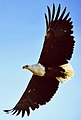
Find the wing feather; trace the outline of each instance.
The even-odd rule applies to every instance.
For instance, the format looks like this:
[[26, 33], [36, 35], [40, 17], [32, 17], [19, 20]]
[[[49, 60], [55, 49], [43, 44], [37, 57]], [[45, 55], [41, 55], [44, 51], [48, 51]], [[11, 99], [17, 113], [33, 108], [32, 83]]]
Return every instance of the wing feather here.
[[60, 12], [60, 7], [61, 7], [59, 3], [58, 9], [56, 15], [55, 20], [59, 20], [58, 19]]
[[65, 7], [59, 19], [60, 20], [62, 20], [64, 15], [66, 11], [66, 7]]
[[68, 20], [67, 19], [70, 13], [69, 11], [68, 13], [64, 18], [64, 20]]
[[53, 4], [52, 16], [52, 22], [54, 20], [55, 10], [55, 5]]
[[46, 25], [46, 32], [48, 29], [48, 22], [47, 15], [45, 13], [45, 17]]
[[48, 11], [48, 15], [49, 23], [51, 22], [51, 12], [49, 6], [47, 6]]
[[15, 115], [18, 116], [20, 114], [21, 110], [18, 110], [17, 114]]

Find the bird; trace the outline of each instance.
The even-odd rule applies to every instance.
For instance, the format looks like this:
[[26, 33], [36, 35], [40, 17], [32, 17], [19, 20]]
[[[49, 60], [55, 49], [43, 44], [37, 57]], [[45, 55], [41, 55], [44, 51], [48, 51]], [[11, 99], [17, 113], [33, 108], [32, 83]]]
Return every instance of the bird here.
[[21, 112], [21, 117], [25, 117], [24, 116], [26, 113], [28, 117], [30, 115], [30, 111], [33, 110], [37, 109], [41, 106], [44, 105], [51, 100], [56, 92], [59, 88], [59, 84], [62, 83], [69, 81], [74, 74], [74, 71], [70, 63], [69, 62], [72, 56], [74, 49], [75, 42], [73, 34], [73, 22], [69, 16], [70, 16], [70, 12], [69, 11], [66, 15], [66, 8], [65, 6], [61, 13], [61, 4], [58, 4], [57, 10], [55, 10], [55, 6], [53, 2], [52, 13], [49, 6], [47, 6], [47, 14], [45, 13], [46, 30], [46, 34], [45, 34], [43, 47], [39, 59], [37, 63], [32, 65], [25, 65], [21, 68], [29, 70], [33, 73], [31, 78], [28, 84], [26, 89], [18, 102], [12, 109], [8, 110], [5, 110], [3, 111], [9, 114], [10, 112], [12, 115], [16, 114], [16, 116], [20, 114]]

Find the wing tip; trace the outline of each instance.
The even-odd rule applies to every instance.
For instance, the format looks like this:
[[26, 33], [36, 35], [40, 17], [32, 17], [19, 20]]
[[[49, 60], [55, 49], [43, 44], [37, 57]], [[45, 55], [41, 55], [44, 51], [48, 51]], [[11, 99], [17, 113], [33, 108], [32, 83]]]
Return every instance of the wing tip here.
[[[11, 114], [14, 115], [15, 113], [17, 117], [22, 111], [21, 117], [23, 118], [25, 114], [25, 110], [27, 112], [27, 116], [31, 115], [30, 114], [30, 109], [24, 110], [17, 110], [13, 108], [14, 109], [6, 110], [2, 110], [7, 114], [13, 113]], [[18, 114], [16, 114], [16, 113], [17, 113]]]
[[2, 110], [7, 114], [12, 113], [14, 109], [9, 109], [11, 110]]
[[[61, 14], [61, 4], [59, 2], [58, 7], [56, 11], [56, 16], [55, 13], [55, 4], [53, 2], [53, 6], [52, 13], [49, 6], [47, 6], [48, 14], [47, 16], [45, 13], [46, 25], [47, 29], [45, 30], [47, 31], [50, 24], [52, 22], [56, 20], [68, 20], [66, 21], [70, 22], [71, 18], [69, 18], [70, 13], [69, 11], [66, 15], [65, 12], [66, 14], [66, 8], [65, 6], [63, 10]], [[54, 18], [54, 16], [55, 16], [55, 17]]]

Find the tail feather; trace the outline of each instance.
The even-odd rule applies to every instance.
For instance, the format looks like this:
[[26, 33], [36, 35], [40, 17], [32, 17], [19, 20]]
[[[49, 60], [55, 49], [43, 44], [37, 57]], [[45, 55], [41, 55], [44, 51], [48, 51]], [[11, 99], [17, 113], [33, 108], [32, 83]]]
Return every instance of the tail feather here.
[[65, 70], [65, 72], [63, 72], [64, 76], [65, 77], [60, 76], [56, 77], [58, 81], [61, 81], [59, 82], [63, 83], [71, 79], [71, 78], [74, 74], [74, 72], [72, 66], [68, 63], [69, 64], [64, 64], [60, 66], [58, 66]]

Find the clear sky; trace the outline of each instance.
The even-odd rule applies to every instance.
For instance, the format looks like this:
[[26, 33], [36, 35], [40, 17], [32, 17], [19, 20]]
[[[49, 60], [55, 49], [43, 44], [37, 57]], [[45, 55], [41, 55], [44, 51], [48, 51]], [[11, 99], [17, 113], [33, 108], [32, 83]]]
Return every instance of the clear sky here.
[[21, 69], [23, 65], [28, 64], [32, 64], [37, 62], [42, 48], [45, 32], [45, 24], [44, 13], [47, 13], [47, 7], [46, 9], [47, 4], [51, 9], [52, 7], [53, 2], [57, 8], [59, 3], [61, 4], [62, 8], [63, 9], [66, 5], [67, 9], [67, 13], [69, 11], [72, 18], [74, 26], [74, 34], [76, 43], [73, 56], [72, 57], [71, 61], [70, 61], [74, 69], [75, 73], [74, 77], [70, 81], [65, 84], [60, 84], [59, 89], [55, 95], [47, 105], [41, 107], [37, 110], [33, 112], [31, 111], [31, 115], [28, 117], [24, 116], [23, 120], [81, 120], [81, 40], [80, 42], [81, 36], [81, 0], [0, 0], [0, 120], [20, 120], [20, 116], [15, 117], [17, 116], [8, 115], [3, 112], [3, 109], [8, 109], [12, 108], [16, 104], [26, 88], [27, 85], [30, 79], [32, 74], [28, 71], [24, 70]]

